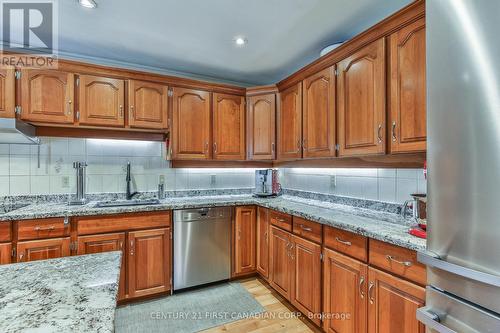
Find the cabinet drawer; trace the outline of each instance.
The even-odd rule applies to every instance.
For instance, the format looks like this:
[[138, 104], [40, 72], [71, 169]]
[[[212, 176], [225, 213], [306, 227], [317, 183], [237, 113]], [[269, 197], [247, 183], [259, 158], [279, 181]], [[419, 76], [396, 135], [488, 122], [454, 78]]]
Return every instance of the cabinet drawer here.
[[368, 258], [367, 255], [368, 241], [367, 237], [355, 234], [350, 232], [327, 226], [325, 226], [324, 231], [324, 245], [329, 248], [348, 255], [367, 263]]
[[322, 225], [318, 223], [303, 219], [303, 218], [293, 216], [293, 233], [301, 236], [314, 242], [321, 243], [322, 241]]
[[292, 231], [292, 216], [288, 214], [283, 213], [271, 210], [269, 212], [269, 220], [271, 224], [279, 227], [288, 231]]
[[45, 219], [23, 220], [17, 222], [17, 237], [19, 241], [26, 240], [31, 240], [51, 238], [62, 237], [69, 235], [70, 230], [69, 219], [66, 224], [64, 218], [49, 218]]
[[416, 252], [411, 250], [376, 240], [370, 239], [369, 250], [369, 263], [382, 269], [403, 277], [422, 285], [426, 285], [426, 267], [420, 263], [417, 262], [417, 256]]
[[12, 236], [11, 227], [11, 222], [0, 222], [0, 242], [6, 242], [11, 241]]
[[80, 217], [76, 219], [78, 235], [86, 235], [121, 231], [147, 229], [147, 228], [168, 227], [171, 223], [171, 216], [170, 211], [137, 213], [113, 215], [85, 217]]

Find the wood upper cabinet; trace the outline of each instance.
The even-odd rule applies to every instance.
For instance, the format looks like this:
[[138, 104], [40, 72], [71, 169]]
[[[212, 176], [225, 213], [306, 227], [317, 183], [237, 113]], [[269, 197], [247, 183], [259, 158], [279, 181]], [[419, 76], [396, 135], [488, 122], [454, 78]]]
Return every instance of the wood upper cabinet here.
[[245, 206], [236, 208], [234, 244], [234, 275], [241, 275], [251, 273], [256, 270], [256, 218], [255, 207]]
[[373, 268], [369, 267], [369, 281], [367, 294], [368, 298], [368, 333], [375, 333], [396, 332], [413, 333], [425, 333], [425, 326], [416, 319], [416, 310], [424, 305], [425, 301], [425, 289], [421, 287]]
[[22, 109], [21, 114], [21, 119], [28, 121], [50, 123], [70, 124], [74, 122], [74, 74], [55, 70], [46, 70], [24, 69], [21, 72], [21, 105]]
[[79, 102], [79, 123], [83, 125], [92, 125], [118, 127], [123, 127], [125, 123], [124, 119], [125, 97], [124, 81], [117, 79], [87, 75], [80, 75], [79, 78], [78, 98]]
[[300, 311], [309, 316], [314, 323], [320, 326], [321, 320], [321, 283], [322, 279], [321, 274], [321, 245], [317, 244], [294, 235], [292, 238], [291, 252], [292, 268], [292, 274], [291, 303], [299, 309]]
[[126, 285], [126, 263], [124, 250], [125, 240], [125, 233], [111, 233], [113, 234], [108, 234], [85, 236], [78, 236], [78, 246], [77, 253], [78, 255], [117, 251], [122, 251], [122, 260], [119, 287], [119, 300], [125, 299]]
[[257, 254], [257, 270], [263, 278], [268, 279], [269, 277], [269, 225], [268, 214], [269, 210], [262, 207], [258, 207], [257, 212], [257, 240], [256, 244]]
[[0, 265], [3, 264], [8, 264], [12, 262], [12, 243], [3, 243], [1, 244], [0, 245]]
[[303, 157], [335, 157], [335, 129], [336, 125], [335, 116], [335, 97], [336, 93], [335, 82], [334, 65], [315, 74], [310, 76], [303, 81]]
[[188, 89], [173, 87], [173, 120], [172, 137], [173, 159], [210, 159], [212, 149], [210, 149], [211, 141], [211, 118], [210, 93], [206, 91]]
[[168, 125], [168, 87], [165, 85], [150, 82], [133, 80], [128, 80], [128, 107], [129, 113], [128, 122], [130, 127], [138, 128], [167, 129]]
[[[323, 311], [326, 315], [323, 324], [323, 329], [329, 333], [365, 333], [367, 328], [367, 298], [368, 272], [368, 266], [358, 261], [331, 250], [325, 249], [324, 254], [323, 277]], [[342, 319], [328, 316], [330, 314], [347, 314], [351, 317]]]
[[3, 67], [0, 71], [0, 118], [14, 118], [15, 116], [15, 72], [14, 68], [7, 68]]
[[40, 240], [30, 241], [21, 242], [17, 243], [17, 262], [26, 262], [39, 260], [50, 259], [68, 256], [70, 255], [70, 237], [60, 238]]
[[288, 88], [280, 93], [280, 105], [278, 109], [277, 125], [278, 135], [278, 160], [293, 159], [298, 159], [302, 157], [302, 83], [297, 84]]
[[284, 297], [288, 300], [291, 300], [293, 269], [290, 250], [291, 240], [291, 234], [278, 228], [271, 226], [270, 228], [271, 232], [270, 253], [270, 285]]
[[276, 143], [276, 94], [266, 94], [262, 95], [252, 96], [248, 97], [247, 124], [247, 151], [249, 160], [271, 160], [275, 159]]
[[425, 18], [422, 18], [392, 34], [390, 38], [390, 118], [389, 125], [391, 129], [389, 141], [391, 153], [426, 151], [426, 55], [425, 28]]
[[386, 113], [385, 102], [386, 87], [385, 82], [385, 42], [383, 38], [364, 47], [338, 63], [338, 127], [339, 156], [347, 156], [377, 154], [383, 154], [385, 150]]
[[130, 298], [148, 295], [169, 291], [171, 288], [171, 239], [170, 228], [157, 229], [131, 232], [128, 235], [127, 263], [128, 275], [128, 296]]
[[245, 160], [245, 106], [244, 97], [240, 96], [215, 93], [213, 95], [213, 158], [217, 160]]

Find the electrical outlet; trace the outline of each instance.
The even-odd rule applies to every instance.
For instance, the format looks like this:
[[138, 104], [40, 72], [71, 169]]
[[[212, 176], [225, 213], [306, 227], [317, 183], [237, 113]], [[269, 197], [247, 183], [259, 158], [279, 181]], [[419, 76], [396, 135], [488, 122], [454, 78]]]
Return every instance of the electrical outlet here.
[[164, 175], [160, 175], [159, 178], [159, 184], [165, 184], [165, 177]]
[[210, 178], [210, 185], [216, 185], [216, 180], [217, 182], [216, 178], [216, 175], [211, 175]]
[[64, 188], [69, 188], [69, 176], [62, 176], [61, 179], [61, 187]]
[[336, 188], [336, 177], [335, 175], [331, 175], [330, 178], [330, 189], [332, 189], [332, 190]]

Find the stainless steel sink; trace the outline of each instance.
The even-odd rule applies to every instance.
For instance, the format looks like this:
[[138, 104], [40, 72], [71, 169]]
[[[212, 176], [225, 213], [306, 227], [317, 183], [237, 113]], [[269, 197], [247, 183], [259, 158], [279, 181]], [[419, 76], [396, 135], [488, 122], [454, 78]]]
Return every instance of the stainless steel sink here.
[[160, 204], [160, 201], [157, 199], [146, 199], [142, 200], [123, 200], [105, 201], [101, 201], [96, 203], [95, 207], [101, 208], [112, 207], [130, 206], [147, 205], [153, 205]]

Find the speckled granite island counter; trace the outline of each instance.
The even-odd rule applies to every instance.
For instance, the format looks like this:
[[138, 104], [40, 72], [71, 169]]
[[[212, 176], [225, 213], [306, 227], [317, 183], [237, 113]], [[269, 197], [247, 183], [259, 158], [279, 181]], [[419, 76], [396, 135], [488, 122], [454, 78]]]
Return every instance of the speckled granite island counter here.
[[56, 259], [14, 264], [0, 266], [0, 332], [113, 332], [121, 259], [121, 252], [109, 252], [107, 253], [67, 257]]

